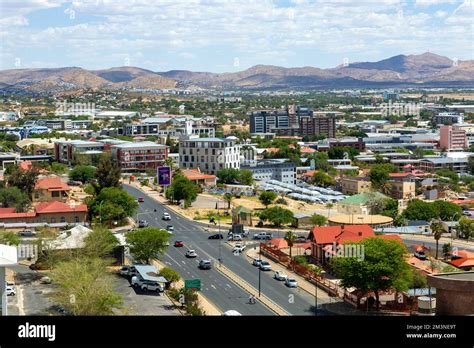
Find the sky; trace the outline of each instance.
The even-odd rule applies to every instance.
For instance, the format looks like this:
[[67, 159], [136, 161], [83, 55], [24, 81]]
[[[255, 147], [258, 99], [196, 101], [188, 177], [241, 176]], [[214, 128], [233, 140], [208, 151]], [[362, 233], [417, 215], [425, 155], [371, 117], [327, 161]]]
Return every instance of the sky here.
[[420, 54], [427, 51], [460, 60], [474, 59], [474, 0], [79, 0], [75, 1], [55, 0], [0, 0], [0, 69], [78, 67], [95, 70], [121, 66], [137, 66], [155, 71], [184, 70], [218, 72], [236, 72], [261, 63], [288, 67], [309, 66], [328, 68], [351, 62], [376, 61], [400, 54]]

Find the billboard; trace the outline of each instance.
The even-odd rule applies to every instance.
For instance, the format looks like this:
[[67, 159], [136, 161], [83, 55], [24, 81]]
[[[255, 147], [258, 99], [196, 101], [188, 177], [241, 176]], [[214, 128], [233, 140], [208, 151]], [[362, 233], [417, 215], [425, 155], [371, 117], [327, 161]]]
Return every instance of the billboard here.
[[163, 167], [158, 167], [157, 169], [158, 185], [163, 186], [167, 186], [171, 184], [171, 168], [167, 166]]

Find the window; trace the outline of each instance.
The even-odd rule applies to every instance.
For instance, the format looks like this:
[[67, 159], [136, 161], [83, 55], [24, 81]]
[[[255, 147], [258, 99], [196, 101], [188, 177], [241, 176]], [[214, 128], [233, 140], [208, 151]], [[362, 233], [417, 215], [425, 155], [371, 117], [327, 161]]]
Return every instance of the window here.
[[64, 216], [63, 215], [60, 219], [61, 224], [62, 223], [66, 222], [66, 220]]
[[58, 191], [54, 191], [51, 193], [53, 198], [57, 198], [60, 197], [60, 192]]
[[56, 223], [56, 218], [51, 218], [51, 223]]
[[79, 221], [79, 216], [75, 216], [74, 219], [77, 224]]

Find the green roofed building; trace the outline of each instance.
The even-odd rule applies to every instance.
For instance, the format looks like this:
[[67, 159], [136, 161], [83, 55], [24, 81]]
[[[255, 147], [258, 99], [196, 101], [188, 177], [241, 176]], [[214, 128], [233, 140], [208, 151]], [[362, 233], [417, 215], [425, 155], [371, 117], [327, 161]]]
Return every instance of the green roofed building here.
[[368, 192], [351, 196], [337, 203], [337, 209], [338, 213], [345, 214], [349, 214], [370, 215], [370, 206], [369, 202], [389, 199], [389, 197], [378, 192]]

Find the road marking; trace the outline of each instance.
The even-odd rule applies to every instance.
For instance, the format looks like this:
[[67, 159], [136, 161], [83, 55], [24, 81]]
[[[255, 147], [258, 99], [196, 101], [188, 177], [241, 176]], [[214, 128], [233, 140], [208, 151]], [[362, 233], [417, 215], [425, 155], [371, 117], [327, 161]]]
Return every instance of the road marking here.
[[171, 265], [171, 263], [167, 261], [164, 262], [166, 263], [164, 264]]
[[185, 266], [186, 264], [184, 260], [181, 261]]
[[218, 290], [217, 289], [212, 283], [211, 286], [214, 290]]
[[232, 287], [227, 283], [226, 282], [226, 286], [230, 288]]

